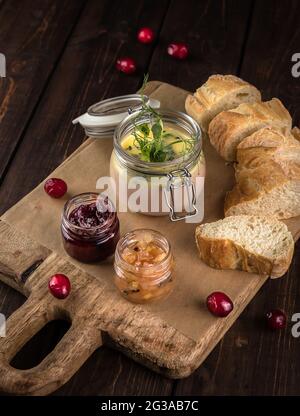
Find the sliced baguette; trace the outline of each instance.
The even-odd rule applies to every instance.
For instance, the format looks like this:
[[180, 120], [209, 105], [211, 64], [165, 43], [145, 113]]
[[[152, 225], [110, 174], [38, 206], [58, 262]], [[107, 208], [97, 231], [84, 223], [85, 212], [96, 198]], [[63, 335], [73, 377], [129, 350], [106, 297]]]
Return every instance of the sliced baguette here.
[[197, 227], [195, 232], [196, 242], [202, 261], [214, 268], [221, 269], [236, 269], [259, 274], [270, 275], [273, 277], [281, 277], [288, 269], [292, 259], [294, 248], [294, 242], [291, 234], [285, 224], [279, 221], [265, 217], [245, 215], [240, 216], [230, 217], [211, 223], [203, 224]]
[[208, 79], [201, 87], [197, 89], [194, 95], [188, 95], [185, 104], [186, 112], [198, 122], [203, 131], [207, 131], [210, 122], [216, 115], [222, 111], [231, 109], [236, 107], [242, 103], [250, 103], [261, 100], [261, 94], [254, 86], [233, 75], [211, 75]]
[[233, 190], [227, 193], [225, 200], [225, 216], [245, 214], [260, 214], [269, 215], [279, 219], [286, 219], [300, 215], [300, 143], [291, 134], [285, 135], [271, 129], [265, 128], [253, 134], [240, 143], [237, 149], [237, 163], [235, 167], [236, 180], [237, 182]]
[[258, 102], [250, 104], [242, 104], [232, 110], [222, 112], [213, 119], [209, 126], [209, 136], [212, 144], [223, 158], [229, 161], [236, 161], [236, 150], [239, 143], [248, 136], [254, 133], [263, 127], [270, 126], [277, 130], [290, 131], [292, 127], [292, 121], [289, 113], [280, 100], [275, 98], [266, 102]]

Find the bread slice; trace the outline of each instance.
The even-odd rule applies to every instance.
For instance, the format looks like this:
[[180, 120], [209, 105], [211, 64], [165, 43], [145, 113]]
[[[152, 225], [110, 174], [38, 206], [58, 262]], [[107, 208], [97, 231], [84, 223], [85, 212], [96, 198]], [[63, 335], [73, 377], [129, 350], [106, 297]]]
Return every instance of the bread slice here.
[[209, 136], [212, 144], [223, 158], [229, 161], [236, 161], [236, 149], [239, 143], [248, 136], [266, 126], [270, 126], [278, 130], [291, 130], [292, 126], [291, 116], [280, 100], [274, 98], [266, 102], [257, 102], [250, 104], [242, 104], [232, 110], [222, 112], [213, 119], [209, 126]]
[[245, 139], [237, 148], [237, 163], [235, 167], [236, 180], [237, 182], [233, 190], [227, 193], [225, 200], [225, 216], [248, 214], [262, 214], [272, 216], [279, 219], [286, 219], [300, 215], [300, 143], [291, 134], [285, 135], [271, 129], [264, 128]]
[[236, 107], [242, 103], [250, 103], [262, 100], [261, 99], [261, 94], [254, 86], [233, 75], [211, 75], [208, 79], [201, 87], [197, 89], [194, 95], [188, 95], [185, 104], [186, 112], [198, 122], [203, 131], [207, 132], [210, 121], [219, 113], [222, 111], [231, 109]]
[[230, 217], [211, 223], [204, 224], [197, 227], [195, 235], [196, 239], [196, 243], [202, 260], [210, 266], [219, 269], [236, 269], [259, 274], [270, 275], [273, 277], [280, 277], [287, 271], [292, 259], [294, 248], [294, 243], [293, 238], [286, 225], [278, 220], [270, 219], [266, 217], [246, 215], [239, 215], [241, 216]]

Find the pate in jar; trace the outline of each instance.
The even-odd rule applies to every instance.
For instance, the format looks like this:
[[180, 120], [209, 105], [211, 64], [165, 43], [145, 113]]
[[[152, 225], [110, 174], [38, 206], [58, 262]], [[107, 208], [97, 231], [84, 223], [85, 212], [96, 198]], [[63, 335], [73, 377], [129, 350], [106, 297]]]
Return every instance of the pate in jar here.
[[189, 116], [181, 112], [165, 110], [153, 110], [148, 107], [126, 117], [117, 127], [114, 134], [114, 149], [112, 153], [110, 164], [110, 174], [116, 186], [116, 198], [120, 211], [128, 210], [154, 216], [169, 215], [172, 221], [196, 216], [195, 221], [200, 222], [203, 218], [203, 204], [205, 169], [205, 161], [202, 149], [202, 137], [199, 125]]

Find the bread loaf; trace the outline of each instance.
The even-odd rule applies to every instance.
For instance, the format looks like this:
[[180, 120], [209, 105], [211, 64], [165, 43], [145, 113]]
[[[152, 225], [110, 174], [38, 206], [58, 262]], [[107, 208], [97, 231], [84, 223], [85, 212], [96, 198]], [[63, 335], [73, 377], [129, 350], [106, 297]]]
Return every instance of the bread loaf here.
[[230, 217], [211, 223], [203, 224], [197, 227], [195, 232], [196, 242], [202, 261], [212, 267], [219, 269], [236, 269], [254, 273], [269, 275], [273, 277], [280, 277], [287, 271], [292, 259], [294, 247], [294, 242], [291, 234], [285, 224], [279, 221], [265, 217], [245, 215]]
[[227, 193], [225, 201], [225, 216], [247, 214], [258, 215], [262, 213], [273, 216], [279, 219], [285, 219], [300, 215], [300, 143], [290, 134], [285, 135], [273, 130], [269, 128], [264, 128], [253, 134], [241, 142], [237, 149], [237, 163], [235, 166], [237, 182], [233, 190]]
[[224, 110], [228, 110], [236, 107], [242, 103], [250, 103], [261, 100], [261, 94], [254, 86], [233, 75], [211, 75], [208, 79], [201, 87], [197, 89], [194, 95], [188, 95], [185, 104], [186, 112], [198, 122], [203, 131], [207, 132], [210, 121], [219, 113]]
[[270, 126], [279, 130], [291, 130], [292, 124], [291, 116], [280, 100], [275, 98], [266, 102], [257, 102], [249, 104], [242, 104], [232, 110], [222, 112], [213, 119], [209, 126], [209, 136], [212, 144], [223, 158], [229, 161], [236, 161], [236, 149], [239, 143], [248, 136], [254, 133], [263, 127]]

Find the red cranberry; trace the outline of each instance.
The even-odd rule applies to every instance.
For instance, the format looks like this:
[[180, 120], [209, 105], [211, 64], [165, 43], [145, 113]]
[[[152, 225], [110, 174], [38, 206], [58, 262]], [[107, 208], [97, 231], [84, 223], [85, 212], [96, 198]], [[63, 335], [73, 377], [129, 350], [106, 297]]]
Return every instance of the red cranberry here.
[[275, 310], [272, 310], [266, 314], [267, 323], [269, 327], [270, 328], [274, 330], [284, 328], [286, 325], [286, 316], [284, 312], [278, 309], [273, 309]]
[[71, 288], [71, 286], [69, 278], [63, 274], [54, 274], [50, 279], [48, 286], [50, 291], [53, 296], [59, 299], [64, 299], [69, 295]]
[[183, 60], [186, 59], [189, 53], [188, 47], [186, 44], [180, 43], [172, 43], [168, 45], [167, 52], [169, 55], [177, 59]]
[[51, 197], [55, 198], [59, 198], [63, 196], [64, 196], [67, 191], [67, 184], [62, 179], [54, 178], [50, 178], [45, 182], [44, 187], [45, 192]]
[[147, 44], [152, 42], [154, 39], [154, 33], [152, 29], [148, 27], [142, 27], [138, 32], [138, 33], [137, 37], [140, 42], [143, 43]]
[[226, 317], [233, 309], [233, 303], [231, 300], [225, 293], [221, 292], [213, 292], [208, 296], [206, 301], [208, 310], [214, 315], [220, 317]]
[[117, 70], [118, 70], [126, 74], [133, 74], [136, 70], [136, 65], [135, 61], [131, 58], [128, 57], [118, 58], [116, 65]]

